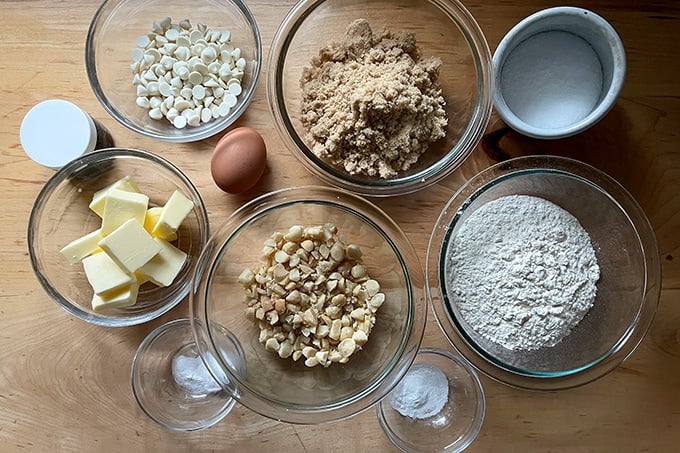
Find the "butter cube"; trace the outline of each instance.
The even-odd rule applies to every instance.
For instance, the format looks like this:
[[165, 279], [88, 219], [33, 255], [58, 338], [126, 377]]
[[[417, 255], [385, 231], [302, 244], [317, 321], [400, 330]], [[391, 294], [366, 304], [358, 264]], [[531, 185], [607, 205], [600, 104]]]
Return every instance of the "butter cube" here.
[[106, 252], [102, 252], [88, 256], [82, 260], [83, 265], [86, 276], [96, 295], [101, 295], [116, 290], [129, 285], [135, 282], [135, 278], [126, 272], [113, 261]]
[[139, 285], [136, 281], [129, 285], [113, 291], [108, 292], [103, 295], [94, 294], [91, 302], [93, 310], [100, 311], [107, 309], [128, 307], [135, 304], [139, 290]]
[[60, 251], [70, 264], [74, 264], [80, 261], [84, 258], [94, 253], [101, 251], [98, 244], [102, 237], [100, 228], [72, 241], [64, 247]]
[[[147, 211], [144, 224], [144, 228], [151, 234], [154, 228], [157, 224], [161, 214], [163, 207], [150, 207]], [[171, 232], [168, 236], [157, 235], [155, 236], [170, 242], [176, 240], [177, 236], [175, 232]]]
[[111, 189], [117, 189], [130, 192], [139, 192], [137, 185], [129, 176], [125, 176], [112, 184], [96, 192], [95, 193], [89, 207], [91, 210], [101, 217], [103, 217], [104, 208], [106, 200], [106, 196]]
[[167, 201], [162, 210], [159, 218], [151, 233], [154, 237], [163, 238], [167, 238], [177, 231], [182, 222], [194, 207], [194, 203], [176, 189]]
[[140, 225], [144, 224], [149, 199], [146, 195], [139, 193], [125, 191], [117, 189], [110, 189], [107, 194], [102, 219], [101, 232], [102, 236], [106, 236], [125, 222], [130, 219], [134, 219], [138, 221]]
[[140, 287], [144, 284], [150, 281], [149, 280], [149, 279], [138, 270], [136, 272], [135, 270], [134, 276]]
[[133, 273], [156, 255], [162, 249], [143, 227], [140, 222], [133, 218], [126, 221], [107, 236], [99, 241], [99, 245], [118, 265], [129, 273]]
[[187, 254], [163, 239], [155, 238], [153, 239], [160, 247], [160, 252], [147, 263], [139, 269], [138, 274], [141, 278], [145, 278], [159, 286], [170, 286], [179, 273], [187, 258]]

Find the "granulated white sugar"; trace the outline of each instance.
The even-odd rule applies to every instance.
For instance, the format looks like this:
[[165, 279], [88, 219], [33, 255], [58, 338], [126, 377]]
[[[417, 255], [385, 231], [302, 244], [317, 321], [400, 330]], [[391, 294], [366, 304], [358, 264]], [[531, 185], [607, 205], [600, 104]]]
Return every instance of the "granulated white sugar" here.
[[500, 76], [500, 85], [506, 104], [513, 113], [524, 122], [535, 127], [546, 128], [560, 128], [574, 124], [583, 119], [595, 108], [601, 95], [603, 86], [603, 73], [601, 64], [596, 52], [585, 40], [575, 34], [561, 31], [550, 31], [537, 34], [520, 43], [508, 56], [503, 65]]

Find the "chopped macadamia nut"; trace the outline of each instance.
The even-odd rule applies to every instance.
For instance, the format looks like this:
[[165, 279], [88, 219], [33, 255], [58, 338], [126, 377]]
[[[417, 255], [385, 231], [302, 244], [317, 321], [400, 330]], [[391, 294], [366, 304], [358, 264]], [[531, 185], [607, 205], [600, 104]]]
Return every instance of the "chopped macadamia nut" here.
[[376, 321], [376, 312], [385, 299], [378, 282], [371, 278], [365, 265], [361, 263], [362, 252], [358, 245], [345, 243], [339, 236], [334, 224], [327, 224], [320, 226], [293, 226], [285, 233], [275, 232], [264, 243], [260, 262], [257, 268], [243, 270], [237, 280], [243, 286], [246, 304], [245, 317], [260, 328], [259, 342], [268, 350], [276, 353], [282, 358], [292, 358], [295, 362], [302, 359], [307, 368], [319, 365], [327, 367], [334, 363], [344, 363], [365, 344]]

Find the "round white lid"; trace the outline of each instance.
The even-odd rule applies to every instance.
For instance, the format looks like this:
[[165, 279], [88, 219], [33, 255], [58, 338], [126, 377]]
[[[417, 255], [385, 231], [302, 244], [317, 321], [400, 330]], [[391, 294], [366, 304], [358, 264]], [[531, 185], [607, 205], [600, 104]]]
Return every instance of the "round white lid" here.
[[25, 115], [20, 128], [20, 138], [21, 144], [28, 156], [37, 163], [55, 170], [59, 169], [67, 163], [83, 154], [93, 151], [96, 145], [97, 133], [95, 123], [88, 114], [71, 102], [59, 99], [50, 99], [36, 105]]

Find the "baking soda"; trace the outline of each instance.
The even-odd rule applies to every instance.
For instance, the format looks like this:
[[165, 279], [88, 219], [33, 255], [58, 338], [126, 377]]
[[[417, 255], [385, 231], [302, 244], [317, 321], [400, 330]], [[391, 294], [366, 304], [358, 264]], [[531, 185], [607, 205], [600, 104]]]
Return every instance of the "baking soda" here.
[[572, 33], [560, 31], [550, 31], [536, 34], [519, 44], [509, 55], [503, 64], [500, 76], [500, 86], [507, 106], [520, 119], [531, 126], [543, 128], [557, 128], [566, 127], [576, 123], [588, 116], [598, 104], [603, 88], [603, 73], [601, 64], [596, 52], [585, 40]]
[[438, 368], [427, 364], [414, 364], [406, 375], [390, 395], [390, 405], [403, 416], [416, 419], [426, 419], [439, 413], [448, 402], [449, 394], [449, 386], [447, 376]]

